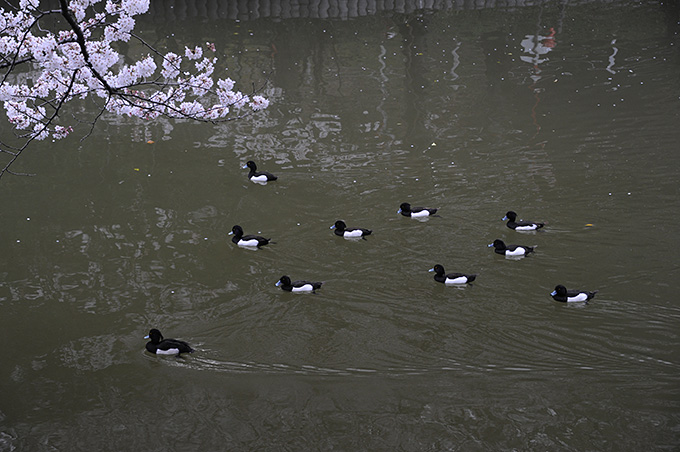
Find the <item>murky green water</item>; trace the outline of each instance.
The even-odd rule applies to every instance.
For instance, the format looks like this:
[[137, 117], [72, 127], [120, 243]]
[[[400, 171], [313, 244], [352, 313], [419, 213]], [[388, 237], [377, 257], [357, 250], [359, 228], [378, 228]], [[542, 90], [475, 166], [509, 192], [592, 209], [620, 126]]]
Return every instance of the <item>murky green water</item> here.
[[[680, 202], [680, 66], [677, 6], [652, 2], [623, 2], [571, 5], [565, 2], [536, 7], [371, 15], [350, 20], [266, 18], [237, 22], [200, 16], [176, 21], [146, 21], [144, 35], [158, 47], [211, 40], [227, 53], [232, 76], [248, 83], [270, 73], [271, 108], [261, 116], [219, 126], [161, 122], [146, 124], [106, 117], [88, 139], [39, 144], [23, 157], [19, 168], [39, 174], [32, 178], [5, 177], [0, 184], [0, 325], [4, 346], [0, 378], [0, 451], [95, 450], [390, 450], [674, 450], [680, 447], [680, 302], [677, 296]], [[149, 328], [189, 341], [198, 352], [186, 358], [158, 358], [143, 351]], [[600, 291], [588, 306], [555, 303], [547, 294], [558, 284]], [[258, 251], [235, 248], [227, 234], [235, 223], [277, 242]], [[458, 288], [435, 283], [427, 270], [438, 262], [450, 271], [478, 273], [474, 285]], [[273, 286], [281, 275], [325, 282], [316, 295], [288, 294]], [[504, 259], [485, 246], [495, 239], [538, 247], [535, 254], [520, 260]], [[548, 225], [537, 233], [514, 233], [500, 220], [509, 208]], [[337, 219], [375, 231], [367, 240], [346, 241], [328, 229]], [[441, 215], [422, 222], [397, 215], [400, 202], [439, 207]], [[280, 179], [263, 187], [249, 182], [241, 165], [250, 158]]]

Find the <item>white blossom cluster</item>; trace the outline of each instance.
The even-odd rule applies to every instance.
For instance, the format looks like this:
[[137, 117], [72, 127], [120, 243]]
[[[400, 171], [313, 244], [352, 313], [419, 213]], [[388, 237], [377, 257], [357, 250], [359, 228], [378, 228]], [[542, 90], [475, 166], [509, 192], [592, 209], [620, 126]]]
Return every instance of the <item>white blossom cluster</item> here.
[[[125, 59], [117, 49], [117, 43], [130, 41], [135, 25], [134, 16], [148, 12], [149, 0], [63, 0], [76, 26], [62, 20], [65, 29], [49, 30], [55, 21], [40, 23], [61, 11], [41, 7], [40, 0], [20, 0], [18, 10], [0, 8], [0, 98], [10, 122], [27, 137], [32, 139], [63, 138], [72, 130], [69, 126], [57, 124], [57, 115], [62, 104], [77, 98], [85, 99], [93, 94], [108, 112], [149, 120], [161, 116], [209, 121], [229, 119], [229, 114], [244, 108], [256, 111], [267, 108], [270, 101], [259, 95], [250, 96], [234, 90], [235, 82], [229, 78], [214, 80], [213, 75], [218, 58], [205, 56], [203, 47], [185, 48], [183, 56], [172, 52], [163, 54], [148, 46], [150, 53], [131, 64], [124, 64]], [[20, 64], [28, 64], [32, 76], [24, 83], [10, 83], [9, 73], [19, 71]], [[206, 43], [206, 49], [215, 52], [214, 44]]]

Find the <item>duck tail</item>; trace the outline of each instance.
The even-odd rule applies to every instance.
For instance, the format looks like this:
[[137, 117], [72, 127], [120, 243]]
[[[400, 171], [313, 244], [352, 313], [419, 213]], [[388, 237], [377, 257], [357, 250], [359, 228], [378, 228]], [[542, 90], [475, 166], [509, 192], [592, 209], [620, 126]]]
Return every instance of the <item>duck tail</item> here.
[[320, 281], [322, 282], [318, 282], [312, 283], [312, 293], [316, 294], [316, 290], [320, 289], [321, 287], [324, 283], [324, 281]]

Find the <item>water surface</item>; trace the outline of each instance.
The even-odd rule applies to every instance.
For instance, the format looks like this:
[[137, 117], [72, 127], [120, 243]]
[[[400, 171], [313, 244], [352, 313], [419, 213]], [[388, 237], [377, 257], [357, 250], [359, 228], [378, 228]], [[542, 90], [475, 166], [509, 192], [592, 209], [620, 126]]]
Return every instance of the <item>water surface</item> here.
[[[176, 20], [158, 11], [141, 22], [144, 36], [159, 47], [211, 40], [225, 53], [231, 76], [247, 84], [267, 79], [272, 106], [262, 115], [223, 125], [133, 121], [105, 116], [89, 139], [36, 144], [19, 165], [37, 177], [4, 177], [0, 186], [0, 330], [6, 347], [0, 373], [0, 450], [517, 450], [676, 450], [680, 444], [679, 306], [673, 281], [680, 276], [678, 261], [680, 98], [677, 7], [666, 2], [616, 2], [547, 2], [538, 7], [381, 11], [352, 18], [278, 17], [240, 20], [192, 9]], [[145, 353], [143, 336], [153, 327], [191, 343], [198, 352], [185, 358], [158, 358]], [[256, 251], [236, 248], [226, 235], [236, 223], [277, 243]], [[459, 288], [435, 283], [427, 270], [438, 262], [450, 271], [478, 273], [475, 284]], [[555, 303], [547, 294], [557, 285], [600, 291], [589, 305]], [[325, 282], [318, 294], [292, 295], [273, 286], [282, 275]], [[486, 246], [495, 239], [538, 247], [535, 254], [516, 261], [495, 254]], [[516, 233], [500, 220], [509, 209], [548, 225], [538, 233]], [[337, 219], [375, 231], [366, 240], [346, 241], [328, 229]], [[400, 202], [441, 208], [438, 216], [422, 222], [397, 215]], [[280, 179], [263, 187], [249, 182], [242, 164], [250, 158]]]

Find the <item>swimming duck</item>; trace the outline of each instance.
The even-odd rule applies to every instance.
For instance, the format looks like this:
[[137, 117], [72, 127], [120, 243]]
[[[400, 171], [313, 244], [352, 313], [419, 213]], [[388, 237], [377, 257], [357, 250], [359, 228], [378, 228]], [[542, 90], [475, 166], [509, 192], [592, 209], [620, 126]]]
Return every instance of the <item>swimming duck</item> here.
[[151, 329], [145, 339], [152, 339], [146, 343], [146, 350], [151, 353], [161, 355], [178, 355], [181, 353], [191, 353], [195, 351], [189, 345], [189, 344], [183, 341], [174, 339], [164, 339], [161, 333], [158, 329]]
[[430, 272], [435, 272], [434, 280], [440, 282], [447, 284], [463, 284], [470, 283], [475, 280], [477, 275], [473, 274], [453, 273], [445, 274], [444, 266], [438, 264], [428, 271]]
[[586, 302], [594, 297], [598, 290], [590, 291], [568, 290], [565, 286], [561, 285], [557, 285], [554, 291], [550, 294], [555, 301], [564, 302]]
[[278, 177], [268, 172], [262, 171], [257, 171], [257, 165], [252, 161], [248, 161], [243, 168], [244, 169], [249, 168], [250, 170], [248, 176], [249, 179], [254, 182], [265, 183], [269, 181], [275, 181]]
[[517, 245], [506, 245], [501, 239], [497, 239], [492, 243], [487, 246], [490, 247], [494, 247], [496, 253], [501, 254], [507, 256], [523, 256], [528, 254], [534, 251], [535, 246], [533, 247]]
[[514, 211], [508, 211], [503, 219], [503, 221], [507, 220], [506, 226], [517, 231], [534, 231], [539, 229], [543, 227], [545, 223], [539, 222], [526, 221], [522, 220], [516, 221], [517, 215]]
[[413, 207], [408, 203], [402, 203], [398, 212], [407, 217], [416, 218], [420, 218], [429, 216], [434, 214], [439, 210], [436, 208]]
[[345, 222], [341, 220], [337, 220], [334, 225], [329, 228], [331, 229], [335, 229], [334, 233], [339, 236], [346, 238], [363, 238], [368, 235], [372, 234], [372, 230], [363, 228], [347, 228]]
[[322, 286], [323, 282], [312, 282], [304, 280], [299, 280], [291, 282], [290, 276], [283, 275], [280, 279], [275, 285], [282, 288], [282, 290], [295, 293], [302, 292], [311, 292], [313, 293], [317, 290]]
[[239, 246], [246, 247], [258, 247], [266, 245], [270, 242], [271, 239], [268, 239], [261, 236], [253, 235], [243, 235], [244, 233], [242, 227], [238, 225], [234, 225], [232, 231], [227, 235], [234, 235], [231, 241]]

